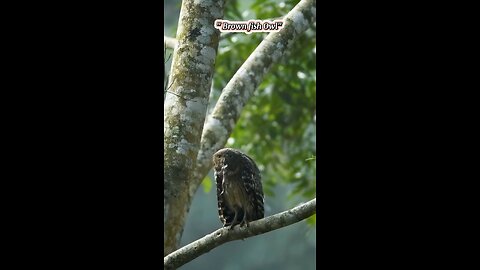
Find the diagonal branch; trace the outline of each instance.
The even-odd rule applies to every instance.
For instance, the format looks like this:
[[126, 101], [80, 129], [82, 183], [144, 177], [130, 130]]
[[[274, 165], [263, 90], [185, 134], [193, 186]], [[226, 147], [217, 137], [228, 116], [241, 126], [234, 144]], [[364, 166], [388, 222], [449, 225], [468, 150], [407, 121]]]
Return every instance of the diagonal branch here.
[[235, 227], [231, 230], [227, 228], [221, 228], [179, 249], [164, 257], [164, 269], [175, 269], [189, 262], [203, 254], [227, 242], [237, 240], [243, 239], [257, 235], [263, 234], [298, 222], [311, 216], [316, 213], [316, 198], [308, 202], [286, 211], [255, 221], [249, 223], [249, 227]]
[[278, 32], [272, 32], [264, 39], [239, 69], [225, 87], [212, 113], [206, 119], [202, 134], [200, 146], [200, 150], [197, 157], [197, 161], [193, 179], [190, 183], [190, 195], [192, 196], [212, 165], [211, 158], [216, 151], [224, 146], [234, 127], [245, 105], [253, 94], [255, 90], [262, 81], [270, 68], [276, 63], [278, 63], [298, 37], [315, 23], [316, 15], [316, 0], [301, 0], [285, 17], [285, 26]]

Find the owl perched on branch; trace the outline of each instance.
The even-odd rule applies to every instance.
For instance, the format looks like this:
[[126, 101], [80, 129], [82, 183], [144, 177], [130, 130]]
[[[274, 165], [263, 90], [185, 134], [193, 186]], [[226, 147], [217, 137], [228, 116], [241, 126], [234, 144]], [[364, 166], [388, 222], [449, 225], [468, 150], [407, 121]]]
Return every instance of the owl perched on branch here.
[[217, 191], [218, 209], [220, 219], [224, 226], [230, 226], [230, 230], [237, 224], [248, 226], [248, 222], [260, 219], [264, 217], [264, 197], [261, 179], [260, 172], [254, 161], [245, 154], [235, 149], [225, 148], [216, 152], [213, 156], [214, 169]]

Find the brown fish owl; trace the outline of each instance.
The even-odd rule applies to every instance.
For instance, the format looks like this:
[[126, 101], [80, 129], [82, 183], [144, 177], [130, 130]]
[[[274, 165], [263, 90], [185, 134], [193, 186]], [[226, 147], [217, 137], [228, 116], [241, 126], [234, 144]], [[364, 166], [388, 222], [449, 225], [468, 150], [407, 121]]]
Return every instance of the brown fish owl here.
[[217, 191], [218, 209], [220, 219], [224, 226], [230, 226], [230, 230], [237, 224], [248, 226], [248, 222], [260, 219], [264, 217], [264, 197], [260, 173], [259, 169], [253, 160], [245, 154], [235, 149], [225, 148], [216, 152], [213, 156], [214, 169]]

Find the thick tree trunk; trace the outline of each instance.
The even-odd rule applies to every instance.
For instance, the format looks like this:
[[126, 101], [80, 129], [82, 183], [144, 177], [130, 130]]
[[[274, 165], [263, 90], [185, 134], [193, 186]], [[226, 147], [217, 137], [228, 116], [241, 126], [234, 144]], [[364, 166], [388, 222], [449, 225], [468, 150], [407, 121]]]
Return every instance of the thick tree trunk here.
[[183, 0], [181, 9], [177, 34], [178, 43], [174, 53], [169, 81], [170, 86], [166, 95], [164, 106], [164, 232], [164, 256], [170, 253], [178, 247], [188, 211], [192, 198], [188, 191], [189, 186], [195, 166], [204, 122], [205, 118], [214, 69], [214, 65], [218, 46], [219, 33], [214, 27], [214, 20], [223, 18], [223, 1], [213, 1]]

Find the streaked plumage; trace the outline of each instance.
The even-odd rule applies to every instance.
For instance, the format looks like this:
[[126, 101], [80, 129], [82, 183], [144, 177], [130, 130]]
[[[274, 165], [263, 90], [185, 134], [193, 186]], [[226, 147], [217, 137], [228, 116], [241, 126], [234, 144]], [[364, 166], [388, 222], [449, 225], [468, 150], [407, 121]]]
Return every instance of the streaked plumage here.
[[231, 229], [237, 224], [248, 226], [248, 222], [260, 219], [264, 217], [264, 197], [261, 179], [260, 172], [254, 161], [245, 154], [235, 149], [225, 148], [216, 152], [213, 157], [214, 168], [217, 191], [218, 209], [220, 219], [224, 226], [230, 226]]

